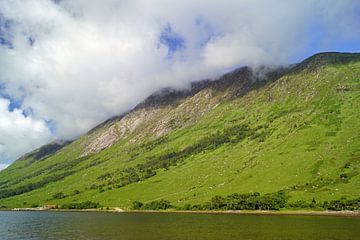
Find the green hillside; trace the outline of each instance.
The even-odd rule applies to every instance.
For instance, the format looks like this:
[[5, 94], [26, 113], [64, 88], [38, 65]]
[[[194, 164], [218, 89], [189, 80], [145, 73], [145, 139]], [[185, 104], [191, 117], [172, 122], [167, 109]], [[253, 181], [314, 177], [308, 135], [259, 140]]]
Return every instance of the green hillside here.
[[214, 82], [206, 81], [193, 84], [191, 89], [186, 91], [165, 90], [152, 96], [129, 113], [111, 119], [71, 143], [48, 145], [25, 156], [0, 173], [0, 206], [13, 207], [24, 207], [46, 204], [61, 204], [87, 201], [98, 202], [103, 206], [129, 208], [133, 201], [149, 202], [161, 199], [169, 200], [173, 205], [180, 206], [187, 204], [203, 204], [216, 195], [224, 196], [236, 193], [274, 193], [283, 189], [289, 197], [289, 204], [301, 200], [309, 202], [314, 198], [319, 202], [335, 200], [344, 197], [351, 199], [360, 198], [360, 54], [324, 53], [314, 56], [288, 69], [278, 69], [261, 78], [249, 68], [242, 68], [225, 75]]

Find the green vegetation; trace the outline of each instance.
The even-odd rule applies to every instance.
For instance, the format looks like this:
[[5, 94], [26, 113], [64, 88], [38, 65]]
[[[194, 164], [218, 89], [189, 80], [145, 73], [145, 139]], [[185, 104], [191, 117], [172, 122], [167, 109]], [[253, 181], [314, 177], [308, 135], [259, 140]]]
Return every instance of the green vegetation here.
[[[106, 122], [78, 139], [66, 145], [53, 144], [42, 148], [25, 156], [0, 173], [0, 205], [10, 208], [49, 205], [55, 205], [78, 209], [88, 201], [106, 207], [119, 207], [125, 209], [161, 209], [176, 208], [190, 210], [233, 209], [305, 209], [350, 210], [359, 209], [360, 179], [360, 55], [330, 53], [313, 56], [282, 75], [278, 73], [267, 82], [254, 83], [252, 79], [247, 79], [248, 74], [246, 68], [233, 72], [183, 98], [171, 99], [171, 93], [159, 105], [153, 102], [149, 105], [144, 104], [123, 117], [115, 118]], [[105, 137], [116, 135], [119, 139], [104, 149], [88, 151], [109, 139]]]
[[32, 156], [34, 160], [39, 160], [53, 154], [57, 151], [61, 149], [65, 146], [71, 142], [57, 143], [56, 142], [44, 146], [39, 149], [37, 150], [39, 151], [34, 152]]
[[164, 210], [168, 209], [172, 207], [169, 201], [162, 199], [161, 200], [155, 201], [151, 201], [150, 203], [144, 204], [142, 202], [136, 201], [133, 202], [132, 207], [133, 210]]
[[285, 192], [281, 191], [276, 194], [267, 194], [261, 197], [260, 193], [244, 194], [233, 194], [226, 197], [216, 196], [212, 198], [209, 206], [211, 210], [215, 209], [216, 210], [279, 210], [280, 208], [284, 208], [286, 203], [287, 199]]
[[191, 210], [195, 211], [204, 210], [278, 210], [286, 208], [287, 209], [317, 209], [337, 211], [349, 210], [354, 211], [360, 210], [360, 198], [349, 200], [345, 198], [338, 200], [334, 200], [330, 202], [317, 203], [314, 197], [311, 202], [300, 200], [294, 203], [287, 204], [288, 202], [288, 198], [283, 190], [276, 193], [261, 195], [260, 193], [236, 194], [229, 195], [225, 197], [219, 196], [215, 196], [208, 202], [204, 204], [187, 204], [182, 207], [176, 207], [171, 205], [169, 201], [163, 199], [145, 204], [138, 201], [133, 201], [131, 210], [165, 210], [170, 208], [174, 208], [180, 210]]
[[66, 195], [62, 192], [57, 192], [59, 193], [55, 193], [53, 196], [54, 199], [61, 199], [66, 197]]
[[26, 184], [27, 185], [20, 186], [13, 189], [9, 189], [1, 190], [0, 193], [0, 199], [3, 198], [7, 198], [13, 196], [18, 195], [35, 190], [35, 189], [40, 188], [51, 182], [54, 182], [62, 179], [69, 175], [70, 175], [74, 172], [62, 172], [64, 173], [57, 174], [50, 176], [47, 177], [38, 182]]
[[347, 200], [346, 198], [343, 198], [339, 200], [332, 200], [329, 204], [326, 200], [323, 204], [323, 208], [329, 210], [337, 211], [348, 210], [352, 211], [356, 210], [360, 210], [360, 198], [355, 199], [351, 200]]
[[95, 209], [100, 207], [102, 206], [98, 203], [93, 202], [89, 201], [84, 201], [86, 202], [74, 203], [70, 203], [64, 204], [57, 208], [62, 209]]

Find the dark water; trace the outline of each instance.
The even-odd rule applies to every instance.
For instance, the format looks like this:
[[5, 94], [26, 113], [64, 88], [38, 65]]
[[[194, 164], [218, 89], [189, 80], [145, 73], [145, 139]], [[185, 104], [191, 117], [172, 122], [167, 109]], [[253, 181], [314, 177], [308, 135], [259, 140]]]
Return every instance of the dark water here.
[[305, 239], [323, 240], [347, 239], [356, 240], [360, 239], [360, 218], [303, 216], [272, 216], [226, 215], [187, 214], [153, 213], [97, 213], [85, 212], [81, 213], [63, 212], [0, 212], [0, 240], [11, 240], [66, 239], [72, 240], [91, 239], [104, 239], [108, 240], [119, 239], [124, 240], [133, 239], [140, 240], [144, 239], [155, 240], [199, 239], [203, 240], [226, 239], [249, 240], [281, 240], [285, 239], [294, 240]]

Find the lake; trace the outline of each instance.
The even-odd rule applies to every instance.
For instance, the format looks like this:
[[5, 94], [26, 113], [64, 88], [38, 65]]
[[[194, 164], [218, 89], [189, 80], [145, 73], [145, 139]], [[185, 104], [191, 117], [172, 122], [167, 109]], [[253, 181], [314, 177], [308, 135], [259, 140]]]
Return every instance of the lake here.
[[240, 215], [220, 214], [222, 215], [202, 214], [160, 213], [116, 213], [94, 212], [14, 212], [0, 211], [0, 240], [39, 240], [46, 239], [79, 240], [83, 239], [96, 240], [104, 239], [109, 240], [115, 239], [124, 240], [140, 240], [144, 239], [155, 240], [199, 239], [204, 240], [226, 239], [249, 240], [298, 240], [302, 239], [331, 240], [360, 239], [360, 218], [354, 217], [308, 216]]

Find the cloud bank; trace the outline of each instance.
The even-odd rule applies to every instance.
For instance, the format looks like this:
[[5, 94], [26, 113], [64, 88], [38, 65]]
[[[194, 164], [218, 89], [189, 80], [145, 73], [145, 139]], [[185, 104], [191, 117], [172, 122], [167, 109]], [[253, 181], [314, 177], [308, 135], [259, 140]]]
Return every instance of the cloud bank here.
[[82, 0], [0, 0], [0, 98], [0, 161], [13, 160], [33, 148], [56, 138], [70, 139], [80, 135], [105, 119], [130, 109], [153, 92], [163, 87], [186, 87], [190, 81], [213, 76], [240, 65], [277, 64], [286, 64], [315, 51], [331, 50], [335, 46], [349, 42], [360, 42], [360, 5], [357, 0], [308, 0], [300, 1], [278, 0], [274, 1], [234, 0], [221, 1], [209, 0], [190, 1], [144, 0], [121, 1], [117, 0], [90, 1]]
[[[0, 159], [12, 159], [14, 156], [19, 157], [19, 152], [23, 153], [32, 149], [40, 146], [46, 142], [51, 140], [54, 138], [43, 120], [36, 120], [30, 117], [26, 117], [21, 110], [15, 109], [11, 112], [7, 111], [11, 101], [4, 99], [0, 98], [0, 134]], [[0, 170], [7, 166], [0, 163]]]

